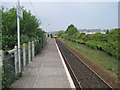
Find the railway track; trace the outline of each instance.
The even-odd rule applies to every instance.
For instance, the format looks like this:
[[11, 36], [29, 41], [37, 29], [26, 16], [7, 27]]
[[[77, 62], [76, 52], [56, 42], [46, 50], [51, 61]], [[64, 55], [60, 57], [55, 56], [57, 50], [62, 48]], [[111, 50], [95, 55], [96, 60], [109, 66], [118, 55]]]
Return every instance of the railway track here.
[[74, 83], [76, 87], [76, 89], [80, 89], [91, 88], [101, 88], [113, 90], [113, 88], [106, 82], [96, 73], [87, 65], [83, 62], [80, 60], [80, 58], [75, 55], [74, 54], [73, 52], [66, 47], [65, 47], [63, 43], [57, 39], [56, 38], [56, 42], [59, 48], [64, 59], [70, 73]]

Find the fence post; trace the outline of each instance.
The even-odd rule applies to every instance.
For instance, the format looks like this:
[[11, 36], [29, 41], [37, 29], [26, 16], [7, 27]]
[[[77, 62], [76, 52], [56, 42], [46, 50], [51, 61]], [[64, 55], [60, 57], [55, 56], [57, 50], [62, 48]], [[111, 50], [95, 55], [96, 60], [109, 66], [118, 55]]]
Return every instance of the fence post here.
[[14, 60], [15, 64], [15, 74], [19, 73], [18, 72], [18, 59], [17, 50], [17, 46], [15, 46], [14, 49], [15, 49], [14, 53], [15, 59], [14, 57], [15, 62]]
[[23, 65], [25, 68], [26, 64], [26, 45], [27, 44], [23, 43]]
[[34, 42], [34, 54], [36, 57], [36, 39]]
[[3, 52], [4, 51], [0, 50], [0, 67], [2, 67], [2, 62], [3, 56]]
[[0, 50], [0, 90], [2, 89], [2, 73], [3, 71], [2, 72], [3, 60], [3, 55], [4, 55], [2, 50]]
[[30, 46], [30, 42], [28, 42], [28, 60], [30, 64], [31, 58], [31, 51]]
[[32, 41], [32, 58], [34, 58], [35, 54], [34, 50], [35, 51], [34, 41]]

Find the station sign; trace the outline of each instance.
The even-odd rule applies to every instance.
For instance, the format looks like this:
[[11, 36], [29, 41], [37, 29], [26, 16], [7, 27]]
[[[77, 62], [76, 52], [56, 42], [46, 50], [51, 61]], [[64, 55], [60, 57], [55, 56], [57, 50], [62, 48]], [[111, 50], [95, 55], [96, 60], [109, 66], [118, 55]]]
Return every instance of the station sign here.
[[19, 4], [17, 7], [17, 18], [18, 16], [21, 20], [23, 17], [23, 10], [21, 6]]

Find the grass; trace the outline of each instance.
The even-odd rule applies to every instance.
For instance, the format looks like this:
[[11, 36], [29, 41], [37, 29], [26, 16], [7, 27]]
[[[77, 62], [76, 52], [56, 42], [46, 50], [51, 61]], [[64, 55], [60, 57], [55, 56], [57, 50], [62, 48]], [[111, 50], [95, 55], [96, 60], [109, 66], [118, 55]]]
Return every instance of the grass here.
[[103, 51], [95, 50], [91, 49], [91, 48], [86, 46], [82, 44], [80, 44], [66, 40], [63, 40], [65, 43], [76, 49], [82, 54], [86, 56], [88, 58], [93, 62], [103, 67], [109, 71], [113, 73], [118, 74], [118, 60], [115, 58], [110, 56], [104, 52]]

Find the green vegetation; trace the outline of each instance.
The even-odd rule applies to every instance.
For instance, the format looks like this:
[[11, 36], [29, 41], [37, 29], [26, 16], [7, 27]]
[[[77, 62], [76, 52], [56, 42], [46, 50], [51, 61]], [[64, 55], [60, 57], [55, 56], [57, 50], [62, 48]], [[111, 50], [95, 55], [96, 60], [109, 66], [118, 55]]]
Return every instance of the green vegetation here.
[[80, 53], [84, 55], [90, 60], [96, 64], [101, 66], [110, 71], [116, 74], [118, 74], [118, 63], [117, 59], [106, 54], [106, 53], [99, 50], [95, 50], [82, 44], [80, 44], [73, 42], [63, 39], [64, 42], [74, 48], [78, 50]]
[[112, 72], [116, 74], [118, 74], [118, 64], [120, 57], [119, 40], [119, 36], [120, 32], [119, 31], [120, 29], [114, 29], [110, 31], [108, 31], [107, 29], [106, 34], [99, 33], [91, 34], [87, 34], [78, 32], [77, 28], [73, 25], [69, 25], [71, 26], [68, 26], [67, 30], [60, 36], [64, 42], [68, 44], [79, 51], [80, 51], [80, 53], [84, 55], [88, 58], [93, 62], [99, 65]]
[[[4, 12], [2, 10], [2, 49], [4, 50], [13, 49], [16, 44], [17, 46], [17, 19], [16, 12], [16, 8], [12, 8], [8, 11]], [[34, 40], [40, 40], [42, 43], [44, 39], [44, 34], [45, 32], [41, 30], [43, 29], [39, 28], [40, 23], [35, 16], [32, 15], [30, 11], [28, 12], [25, 10], [24, 9], [23, 15], [23, 19], [20, 20], [20, 34], [21, 44], [33, 41]]]
[[78, 43], [83, 44], [87, 46], [93, 48], [91, 49], [100, 50], [107, 53], [109, 55], [118, 58], [116, 59], [120, 59], [120, 52], [119, 54], [120, 50], [119, 47], [119, 43], [118, 39], [119, 41], [119, 36], [120, 32], [119, 31], [120, 29], [114, 29], [110, 31], [107, 31], [106, 34], [99, 33], [91, 34], [87, 34], [78, 32], [76, 28], [72, 25], [68, 26], [68, 27], [64, 34], [61, 35], [62, 38], [73, 41]]
[[53, 34], [50, 34], [50, 37], [53, 38]]
[[[39, 19], [38, 21], [36, 17], [32, 15], [30, 11], [28, 13], [27, 10], [24, 10], [23, 13], [23, 19], [20, 20], [20, 38], [21, 42], [20, 40], [21, 47], [23, 43], [26, 43], [31, 42], [35, 40], [36, 40], [35, 45], [35, 55], [37, 55], [41, 50], [45, 43], [45, 34], [43, 33], [45, 33], [40, 27], [39, 29], [40, 24]], [[12, 8], [9, 10], [5, 12], [3, 12], [4, 7], [2, 10], [2, 50], [6, 51], [14, 48], [15, 45], [17, 45], [17, 23], [16, 8]], [[19, 73], [17, 76], [15, 73], [14, 56], [6, 53], [4, 53], [3, 63], [2, 72], [3, 73], [2, 76], [2, 87], [5, 88], [9, 88], [9, 87], [15, 80], [19, 79], [22, 75], [22, 73]], [[22, 56], [21, 58], [21, 62], [23, 60]], [[22, 49], [21, 51], [21, 57], [22, 55]], [[25, 55], [28, 56], [28, 54]], [[26, 49], [27, 51], [27, 48]]]
[[65, 31], [61, 30], [62, 31], [58, 31], [57, 34], [59, 37], [63, 34], [64, 34]]

